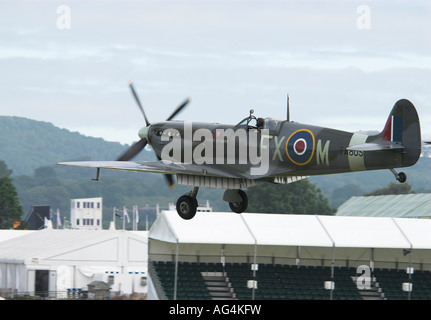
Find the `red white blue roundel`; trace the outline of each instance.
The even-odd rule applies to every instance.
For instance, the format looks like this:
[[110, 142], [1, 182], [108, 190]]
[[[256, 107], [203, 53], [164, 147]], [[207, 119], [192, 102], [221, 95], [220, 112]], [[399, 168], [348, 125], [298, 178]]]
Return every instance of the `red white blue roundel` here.
[[286, 143], [286, 153], [288, 157], [294, 164], [299, 165], [304, 165], [308, 164], [311, 160], [313, 156], [315, 147], [315, 139], [313, 134], [310, 130], [306, 129], [301, 129], [294, 132], [288, 139]]

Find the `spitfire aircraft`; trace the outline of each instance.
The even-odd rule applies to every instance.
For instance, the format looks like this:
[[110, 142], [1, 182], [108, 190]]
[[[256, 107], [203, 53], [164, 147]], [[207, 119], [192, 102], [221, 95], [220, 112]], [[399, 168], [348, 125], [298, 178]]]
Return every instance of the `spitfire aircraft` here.
[[[197, 210], [197, 194], [200, 187], [226, 189], [223, 200], [228, 202], [232, 212], [241, 213], [247, 209], [248, 199], [243, 189], [262, 181], [281, 184], [288, 184], [311, 176], [370, 170], [389, 169], [400, 183], [406, 182], [407, 175], [394, 169], [411, 166], [418, 161], [421, 151], [421, 138], [419, 118], [416, 109], [410, 101], [403, 99], [396, 102], [381, 132], [348, 132], [290, 121], [289, 116], [289, 100], [287, 100], [287, 118], [281, 120], [269, 118], [256, 118], [252, 109], [249, 115], [236, 125], [171, 120], [191, 101], [186, 99], [164, 122], [150, 123], [140, 102], [132, 83], [128, 83], [133, 95], [144, 117], [145, 125], [138, 133], [140, 139], [115, 161], [60, 162], [61, 165], [96, 168], [98, 181], [100, 169], [106, 169], [160, 173], [165, 175], [166, 180], [171, 188], [175, 185], [173, 176], [176, 175], [176, 183], [190, 186], [192, 190], [178, 198], [176, 205], [177, 212], [184, 220], [193, 218]], [[147, 144], [151, 145], [159, 161], [131, 161]]]

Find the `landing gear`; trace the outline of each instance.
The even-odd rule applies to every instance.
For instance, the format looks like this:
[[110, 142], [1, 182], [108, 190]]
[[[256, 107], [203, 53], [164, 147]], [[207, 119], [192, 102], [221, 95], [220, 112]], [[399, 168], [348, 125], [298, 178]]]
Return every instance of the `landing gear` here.
[[239, 189], [235, 190], [229, 189], [224, 192], [223, 200], [229, 202], [229, 205], [232, 211], [236, 213], [240, 213], [244, 212], [247, 208], [248, 204], [248, 198], [245, 192], [244, 191]]
[[400, 181], [398, 182], [402, 183], [406, 182], [407, 178], [406, 174], [403, 172], [397, 173], [394, 169], [390, 169], [390, 170], [394, 175], [397, 181]]
[[188, 195], [183, 195], [177, 200], [176, 207], [177, 211], [181, 218], [187, 220], [191, 219], [195, 216], [197, 208], [197, 200], [194, 198]]
[[193, 191], [192, 191], [188, 194], [186, 194], [182, 196], [177, 200], [176, 207], [177, 212], [182, 219], [188, 220], [192, 219], [195, 215], [197, 210], [198, 203], [197, 202], [196, 196], [198, 191], [198, 187], [194, 187]]
[[[197, 210], [198, 204], [196, 197], [198, 192], [199, 187], [195, 187], [192, 191], [178, 198], [176, 205], [176, 210], [180, 217], [186, 220], [192, 219], [195, 215]], [[232, 211], [236, 213], [240, 213], [244, 212], [247, 208], [248, 204], [248, 198], [246, 194], [243, 190], [237, 189], [229, 189], [224, 192], [223, 200], [228, 202], [230, 207]]]

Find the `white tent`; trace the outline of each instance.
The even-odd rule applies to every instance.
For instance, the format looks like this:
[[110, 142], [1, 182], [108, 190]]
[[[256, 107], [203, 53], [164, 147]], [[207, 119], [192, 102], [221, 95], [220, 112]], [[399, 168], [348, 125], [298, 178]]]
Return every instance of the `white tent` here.
[[34, 294], [37, 282], [42, 280], [37, 277], [44, 270], [49, 279], [44, 279], [51, 295], [65, 295], [68, 289], [86, 289], [88, 284], [94, 280], [111, 281], [112, 291], [119, 291], [123, 293], [144, 292], [142, 278], [146, 278], [147, 262], [148, 232], [143, 231], [102, 230], [98, 231], [45, 229], [16, 236], [9, 235], [10, 239], [0, 242], [0, 289], [9, 289], [20, 294]]
[[[191, 220], [182, 220], [176, 212], [163, 211], [149, 231], [149, 255], [154, 260], [172, 260], [176, 255], [182, 261], [200, 261], [219, 262], [222, 254], [229, 262], [242, 262], [254, 259], [261, 263], [284, 263], [292, 261], [296, 263], [301, 260], [305, 264], [322, 264], [357, 265], [372, 261], [379, 262], [382, 267], [386, 267], [385, 263], [393, 267], [401, 263], [412, 263], [421, 264], [421, 268], [431, 269], [431, 220], [382, 217], [346, 217], [332, 216], [267, 214], [245, 213], [240, 215], [232, 213], [199, 213]], [[406, 252], [413, 249], [412, 253], [409, 257]]]

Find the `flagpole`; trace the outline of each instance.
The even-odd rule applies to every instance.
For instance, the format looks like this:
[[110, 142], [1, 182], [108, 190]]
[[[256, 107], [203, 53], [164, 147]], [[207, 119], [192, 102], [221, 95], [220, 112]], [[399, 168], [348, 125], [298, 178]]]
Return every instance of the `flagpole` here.
[[132, 211], [132, 229], [134, 232], [135, 228], [135, 216], [134, 212], [135, 206], [133, 206]]
[[135, 205], [135, 211], [136, 221], [136, 225], [135, 229], [136, 231], [138, 230], [139, 218], [139, 214], [138, 209], [139, 209], [137, 205]]
[[126, 209], [124, 205], [123, 210], [123, 232], [125, 229], [125, 211]]
[[57, 229], [62, 226], [61, 220], [60, 213], [59, 209], [57, 207]]
[[146, 208], [146, 231], [148, 231], [149, 215], [149, 207], [147, 203]]
[[116, 215], [116, 209], [117, 208], [113, 207], [113, 223], [115, 228], [116, 226], [115, 221], [116, 223], [116, 217], [115, 219]]

